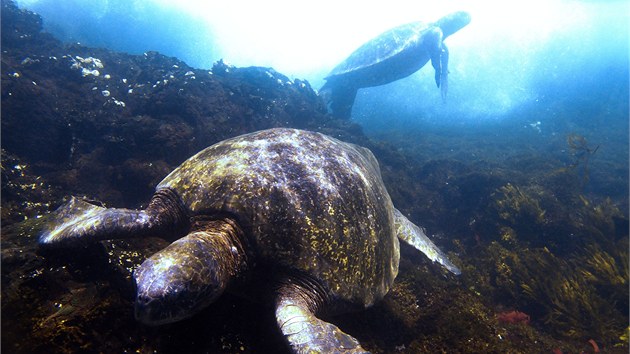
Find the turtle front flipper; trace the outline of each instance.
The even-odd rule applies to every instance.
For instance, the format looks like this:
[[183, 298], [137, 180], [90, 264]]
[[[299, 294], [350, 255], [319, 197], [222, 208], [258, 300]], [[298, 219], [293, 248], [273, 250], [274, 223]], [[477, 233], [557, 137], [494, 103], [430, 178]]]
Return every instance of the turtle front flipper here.
[[429, 239], [424, 230], [411, 222], [398, 210], [394, 208], [395, 225], [396, 233], [399, 238], [420, 251], [433, 261], [439, 263], [448, 270], [456, 275], [460, 275], [461, 273], [460, 269], [454, 265], [440, 249]]
[[440, 69], [439, 74], [436, 69], [436, 81], [437, 85], [440, 89], [442, 100], [445, 101], [447, 96], [448, 88], [448, 79], [449, 71], [448, 69], [449, 53], [448, 49], [445, 44], [442, 44], [442, 49], [440, 57]]
[[67, 203], [58, 208], [54, 213], [53, 221], [44, 230], [39, 239], [40, 244], [47, 245], [67, 244], [79, 242], [91, 242], [101, 240], [142, 236], [152, 233], [158, 236], [183, 234], [188, 224], [188, 219], [180, 200], [175, 193], [167, 188], [155, 193], [147, 209], [143, 210], [136, 210], [117, 208], [106, 208], [94, 205], [74, 197]]
[[449, 54], [448, 49], [443, 42], [448, 37], [470, 23], [472, 17], [467, 12], [459, 11], [447, 15], [438, 20], [435, 25], [440, 31], [439, 41], [432, 42], [439, 46], [431, 48], [430, 53], [432, 64], [435, 69], [435, 77], [437, 86], [440, 88], [443, 101], [445, 100], [448, 89], [448, 66]]
[[319, 319], [316, 314], [327, 302], [325, 292], [315, 281], [305, 279], [301, 278], [289, 278], [278, 288], [276, 296], [276, 309], [275, 314], [278, 325], [293, 353], [369, 353], [361, 347], [356, 339], [340, 330], [337, 326]]
[[449, 71], [448, 69], [449, 53], [448, 49], [445, 44], [441, 42], [442, 38], [441, 34], [436, 36], [440, 42], [438, 42], [436, 46], [431, 48], [430, 51], [431, 62], [433, 67], [435, 71], [435, 81], [438, 88], [440, 88], [441, 94], [442, 99], [445, 100], [447, 95], [448, 87], [448, 77]]

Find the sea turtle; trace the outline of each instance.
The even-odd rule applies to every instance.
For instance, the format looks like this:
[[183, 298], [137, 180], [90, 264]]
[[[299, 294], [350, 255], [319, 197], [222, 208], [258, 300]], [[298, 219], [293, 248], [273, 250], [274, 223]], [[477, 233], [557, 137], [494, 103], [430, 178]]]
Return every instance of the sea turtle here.
[[435, 70], [435, 79], [437, 86], [441, 88], [441, 95], [444, 100], [448, 89], [448, 64], [449, 52], [443, 41], [449, 36], [465, 26], [470, 22], [470, 15], [465, 12], [454, 12], [433, 23], [413, 22], [393, 28], [362, 45], [340, 64], [325, 78], [326, 82], [320, 90], [320, 94], [324, 97], [335, 116], [346, 119], [350, 117], [352, 107], [358, 89], [386, 84], [406, 77], [414, 73], [424, 66], [430, 59]]
[[[294, 353], [365, 352], [355, 338], [319, 318], [320, 314], [368, 307], [387, 294], [397, 274], [399, 262], [399, 238], [409, 243], [455, 274], [461, 273], [420, 229], [394, 208], [382, 180], [376, 159], [368, 149], [318, 133], [294, 129], [276, 128], [240, 136], [220, 142], [201, 151], [184, 162], [159, 183], [148, 207], [143, 210], [105, 208], [74, 199], [58, 209], [56, 218], [40, 236], [40, 244], [62, 245], [108, 239], [153, 235], [176, 240], [164, 249], [145, 260], [134, 272], [137, 289], [135, 317], [144, 324], [159, 325], [190, 317], [214, 301], [226, 290], [244, 289], [257, 274], [267, 277], [275, 308], [276, 322]], [[260, 294], [266, 293], [261, 289], [249, 289]]]

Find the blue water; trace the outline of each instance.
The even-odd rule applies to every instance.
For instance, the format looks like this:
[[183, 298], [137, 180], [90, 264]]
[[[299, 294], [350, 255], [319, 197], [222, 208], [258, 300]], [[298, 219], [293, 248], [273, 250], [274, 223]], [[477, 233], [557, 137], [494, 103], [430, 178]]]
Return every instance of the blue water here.
[[[189, 0], [172, 4], [157, 0], [134, 1], [116, 0], [19, 0], [18, 4], [43, 15], [46, 30], [63, 40], [134, 53], [152, 50], [180, 58], [193, 67], [208, 68], [219, 58], [238, 66], [271, 66], [288, 76], [309, 80], [314, 87], [320, 87], [326, 74], [339, 62], [364, 42], [393, 26], [414, 20], [433, 21], [452, 10], [466, 10], [472, 14], [472, 23], [446, 40], [451, 52], [451, 82], [448, 105], [439, 104], [439, 94], [432, 79], [432, 68], [428, 65], [411, 77], [384, 87], [361, 92], [355, 110], [354, 118], [381, 121], [377, 116], [395, 114], [397, 122], [422, 120], [449, 121], [500, 119], [522, 104], [534, 104], [560, 96], [578, 95], [590, 90], [608, 90], [613, 85], [628, 82], [628, 14], [630, 10], [627, 1], [562, 1], [558, 0], [504, 4], [496, 1], [482, 1], [471, 4], [449, 1], [436, 4], [421, 2], [411, 5], [406, 2], [394, 1], [386, 8], [373, 4], [361, 6], [362, 16], [354, 16], [356, 8], [323, 1], [316, 7], [293, 5], [280, 1], [267, 1], [261, 5], [233, 2], [226, 4]], [[378, 112], [376, 106], [393, 111]]]
[[[450, 50], [448, 99], [443, 104], [433, 79], [433, 68], [428, 64], [410, 77], [387, 85], [359, 90], [351, 118], [359, 123], [367, 134], [395, 143], [412, 152], [428, 147], [416, 142], [424, 135], [434, 134], [445, 139], [480, 140], [489, 147], [486, 156], [469, 156], [462, 159], [494, 159], [502, 148], [507, 156], [526, 150], [537, 150], [543, 155], [552, 152], [560, 157], [567, 152], [566, 139], [569, 134], [583, 135], [592, 146], [600, 146], [599, 157], [591, 162], [601, 170], [610, 170], [610, 162], [628, 174], [628, 149], [629, 5], [627, 1], [546, 1], [504, 4], [500, 2], [482, 1], [471, 4], [449, 1], [439, 4], [394, 2], [387, 8], [367, 4], [361, 9], [363, 16], [353, 16], [357, 10], [351, 5], [337, 5], [324, 1], [318, 6], [288, 4], [276, 1], [254, 4], [232, 2], [227, 4], [184, 1], [173, 4], [161, 1], [94, 0], [21, 0], [17, 3], [42, 15], [45, 29], [64, 41], [134, 53], [152, 50], [181, 59], [193, 67], [208, 68], [219, 59], [240, 66], [271, 66], [291, 78], [307, 79], [316, 88], [321, 86], [327, 73], [357, 47], [387, 29], [412, 20], [433, 21], [452, 10], [466, 10], [472, 15], [472, 23], [445, 40]], [[616, 196], [625, 198], [627, 187]], [[439, 157], [441, 151], [431, 152]]]

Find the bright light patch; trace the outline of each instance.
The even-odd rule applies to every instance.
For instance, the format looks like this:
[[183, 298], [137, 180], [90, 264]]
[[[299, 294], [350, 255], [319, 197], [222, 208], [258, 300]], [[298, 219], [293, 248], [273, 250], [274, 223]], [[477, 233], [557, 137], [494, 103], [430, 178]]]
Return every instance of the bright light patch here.
[[175, 265], [175, 260], [172, 256], [164, 255], [160, 257], [154, 262], [154, 265], [153, 270], [157, 272], [158, 273], [164, 273], [168, 271], [169, 269]]
[[[450, 50], [449, 105], [443, 105], [435, 85], [432, 67], [428, 64], [407, 80], [401, 80], [396, 90], [376, 91], [380, 100], [395, 100], [395, 105], [380, 103], [383, 107], [395, 107], [402, 111], [401, 101], [409, 99], [411, 114], [442, 119], [446, 116], [486, 117], [503, 115], [523, 103], [535, 101], [540, 95], [541, 82], [552, 80], [560, 82], [577, 74], [588, 76], [595, 58], [600, 66], [607, 62], [601, 57], [619, 57], [619, 53], [627, 54], [628, 32], [627, 23], [628, 1], [533, 0], [520, 2], [491, 0], [465, 1], [392, 0], [385, 2], [364, 2], [329, 0], [310, 2], [282, 0], [253, 1], [159, 0], [17, 0], [18, 4], [40, 13], [49, 29], [80, 37], [83, 44], [90, 46], [106, 46], [115, 50], [138, 52], [156, 50], [168, 56], [176, 56], [194, 67], [209, 68], [220, 59], [239, 67], [254, 66], [271, 67], [292, 79], [307, 79], [316, 90], [323, 85], [325, 76], [359, 46], [390, 28], [412, 21], [432, 22], [449, 13], [462, 10], [471, 13], [472, 22], [445, 41]], [[71, 9], [75, 14], [72, 22], [64, 13]], [[360, 91], [355, 107], [361, 109]], [[99, 27], [89, 27], [97, 21]], [[371, 96], [366, 102], [375, 102]]]
[[[497, 60], [496, 56], [518, 53], [521, 58], [544, 47], [545, 42], [558, 31], [579, 28], [588, 28], [587, 17], [590, 6], [582, 2], [563, 0], [538, 0], [523, 2], [489, 0], [470, 2], [448, 0], [439, 2], [427, 1], [392, 0], [385, 2], [363, 2], [328, 0], [309, 2], [282, 0], [271, 0], [259, 2], [241, 0], [227, 1], [181, 0], [175, 3], [169, 0], [151, 0], [126, 2], [102, 0], [83, 2], [63, 0], [96, 17], [116, 6], [126, 6], [135, 11], [146, 11], [148, 17], [155, 8], [172, 11], [173, 15], [185, 14], [206, 24], [206, 28], [186, 28], [186, 19], [182, 19], [182, 27], [173, 30], [211, 33], [213, 38], [206, 43], [190, 43], [189, 57], [181, 59], [198, 66], [209, 67], [220, 58], [236, 66], [269, 66], [286, 75], [307, 79], [317, 88], [323, 83], [322, 78], [336, 65], [366, 41], [393, 27], [412, 21], [432, 22], [451, 12], [463, 10], [472, 14], [472, 23], [449, 39], [454, 56], [461, 56], [464, 49], [471, 49], [465, 59], [481, 59], [481, 65]], [[17, 0], [22, 7], [40, 9], [37, 4], [51, 3], [53, 7], [59, 0]], [[503, 50], [506, 45], [512, 46], [508, 54]]]
[[[202, 0], [181, 0], [177, 6], [194, 16], [203, 18], [216, 38], [216, 47], [213, 56], [215, 60], [221, 58], [237, 66], [270, 66], [283, 73], [313, 80], [321, 80], [309, 76], [316, 73], [325, 74], [362, 44], [388, 29], [404, 23], [418, 20], [432, 22], [453, 11], [464, 10], [472, 14], [472, 24], [448, 40], [455, 46], [471, 48], [512, 45], [515, 51], [520, 49], [537, 50], [553, 33], [584, 23], [585, 6], [577, 6], [575, 1], [559, 1], [545, 0], [522, 2], [487, 1], [465, 2], [452, 0], [439, 2], [394, 0], [386, 2], [350, 2], [327, 0], [304, 2], [273, 0], [263, 2], [239, 1], [210, 2]], [[165, 6], [172, 6], [168, 0], [153, 0]], [[486, 51], [479, 56], [492, 56], [495, 51]]]

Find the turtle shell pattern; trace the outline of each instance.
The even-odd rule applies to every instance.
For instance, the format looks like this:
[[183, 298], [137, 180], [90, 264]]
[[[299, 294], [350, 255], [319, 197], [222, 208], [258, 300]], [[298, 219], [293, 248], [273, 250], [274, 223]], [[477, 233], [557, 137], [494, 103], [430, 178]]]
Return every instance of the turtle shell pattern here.
[[386, 294], [398, 272], [399, 256], [399, 245], [394, 228], [392, 203], [383, 183], [377, 161], [370, 150], [317, 133], [291, 129], [270, 129], [222, 141], [199, 152], [174, 170], [156, 188], [171, 188], [176, 192], [191, 215], [232, 215], [242, 227], [257, 264], [266, 264], [303, 272], [317, 279], [328, 288], [335, 299], [344, 300], [356, 305], [369, 306]]
[[431, 25], [423, 22], [413, 22], [390, 29], [363, 45], [355, 51], [343, 62], [333, 69], [327, 79], [337, 76], [343, 75], [370, 67], [406, 51], [410, 48], [416, 48], [426, 30], [432, 27]]

